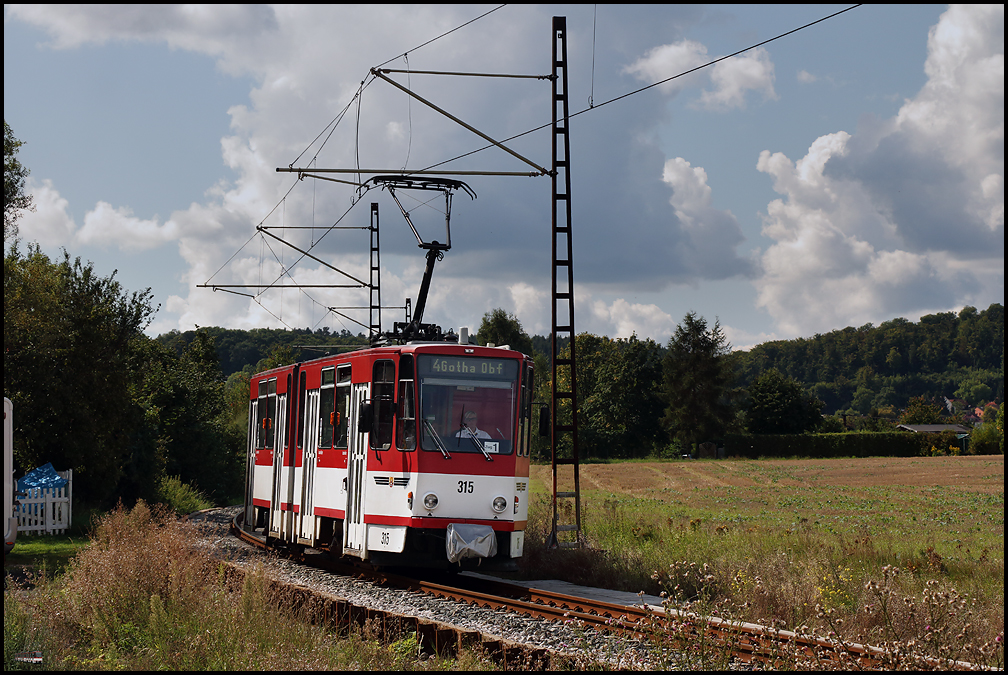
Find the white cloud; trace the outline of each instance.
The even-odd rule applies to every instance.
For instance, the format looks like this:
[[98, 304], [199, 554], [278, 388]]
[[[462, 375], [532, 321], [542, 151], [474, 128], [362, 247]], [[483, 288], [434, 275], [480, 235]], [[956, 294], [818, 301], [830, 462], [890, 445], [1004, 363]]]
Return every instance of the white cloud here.
[[19, 236], [24, 241], [37, 241], [42, 247], [62, 246], [71, 247], [76, 230], [76, 223], [68, 211], [69, 202], [61, 196], [50, 180], [46, 179], [40, 184], [30, 176], [25, 183], [25, 191], [32, 196], [35, 212], [24, 211], [19, 223]]
[[663, 345], [674, 331], [676, 323], [670, 315], [654, 304], [631, 303], [622, 298], [618, 298], [607, 304], [604, 300], [593, 299], [589, 291], [576, 285], [576, 294], [578, 305], [582, 312], [577, 318], [576, 332], [589, 332], [614, 338], [628, 338], [635, 333], [641, 339], [650, 337]]
[[763, 276], [756, 281], [759, 306], [768, 310], [784, 333], [804, 335], [842, 325], [854, 325], [955, 307], [984, 298], [986, 302], [1003, 301], [1004, 209], [1003, 180], [1003, 6], [951, 7], [929, 34], [928, 81], [915, 98], [906, 102], [892, 121], [864, 120], [854, 135], [841, 131], [818, 138], [796, 164], [781, 153], [762, 152], [756, 168], [772, 177], [774, 190], [784, 197], [768, 204], [762, 234], [775, 242], [762, 256]]
[[129, 207], [116, 208], [104, 201], [99, 201], [93, 209], [85, 214], [83, 227], [78, 228], [74, 219], [69, 213], [69, 201], [61, 196], [51, 180], [46, 179], [40, 184], [30, 177], [26, 183], [26, 191], [31, 194], [37, 209], [33, 212], [26, 212], [19, 223], [19, 235], [24, 240], [37, 242], [44, 247], [64, 247], [71, 249], [81, 245], [111, 246], [125, 252], [132, 252], [148, 250], [176, 240], [178, 236], [176, 225], [170, 221], [161, 226], [156, 219], [144, 220], [134, 217]]
[[[707, 56], [707, 48], [701, 43], [691, 40], [683, 40], [677, 43], [662, 45], [652, 49], [632, 64], [624, 68], [624, 72], [635, 75], [639, 80], [649, 83], [664, 80], [702, 65], [710, 60]], [[687, 87], [696, 86], [707, 77], [702, 72], [683, 76], [659, 85], [658, 89], [667, 95], [675, 95]]]
[[816, 82], [818, 78], [814, 75], [803, 69], [798, 71], [797, 75], [797, 79], [799, 83], [806, 84], [810, 84]]
[[[731, 211], [717, 209], [712, 204], [712, 190], [707, 183], [707, 175], [703, 167], [692, 167], [689, 162], [679, 157], [666, 161], [662, 180], [672, 188], [672, 196], [669, 201], [682, 228], [684, 239], [680, 245], [682, 250], [681, 259], [698, 276], [712, 279], [723, 266], [722, 256], [725, 248], [733, 249], [745, 240], [737, 220]], [[733, 274], [752, 274], [753, 270], [748, 261], [731, 270]]]
[[75, 234], [79, 243], [103, 246], [115, 245], [121, 250], [129, 252], [147, 250], [175, 240], [177, 236], [175, 223], [170, 221], [161, 226], [156, 219], [144, 220], [134, 217], [129, 207], [116, 208], [104, 201], [99, 201], [95, 208], [85, 215], [83, 227]]
[[[748, 91], [761, 91], [765, 99], [777, 99], [774, 89], [774, 66], [766, 49], [758, 48], [750, 52], [722, 61], [711, 67], [661, 84], [658, 89], [664, 93], [673, 96], [690, 87], [697, 88], [708, 79], [714, 88], [702, 92], [695, 105], [712, 110], [725, 110], [733, 108], [744, 108], [746, 104], [745, 96]], [[683, 40], [676, 43], [663, 45], [652, 49], [632, 64], [624, 68], [624, 72], [635, 76], [640, 80], [648, 83], [660, 81], [712, 61], [716, 57], [707, 57], [707, 47], [697, 41]]]
[[726, 325], [720, 325], [730, 345], [732, 351], [747, 351], [762, 343], [780, 339], [776, 333], [772, 333], [760, 332], [756, 333]]
[[514, 314], [522, 320], [525, 331], [531, 335], [548, 335], [551, 330], [551, 317], [546, 316], [548, 308], [550, 293], [544, 288], [537, 288], [525, 282], [519, 282], [510, 286], [509, 290], [514, 309]]
[[99, 45], [112, 41], [128, 41], [165, 42], [172, 48], [188, 49], [222, 57], [221, 66], [234, 72], [244, 72], [240, 62], [229, 58], [228, 50], [244, 40], [251, 53], [258, 47], [251, 42], [262, 40], [277, 27], [274, 10], [268, 6], [246, 5], [124, 5], [68, 5], [57, 7], [45, 5], [5, 5], [5, 15], [46, 29], [52, 40], [50, 45], [57, 49], [71, 49], [86, 45]]
[[402, 123], [394, 121], [387, 123], [386, 130], [386, 139], [393, 141], [400, 140], [405, 137], [405, 131]]
[[774, 65], [765, 49], [761, 47], [742, 55], [720, 62], [714, 66], [710, 77], [714, 86], [714, 91], [704, 91], [700, 100], [702, 106], [709, 109], [745, 108], [746, 103], [745, 95], [748, 90], [762, 92], [764, 99], [778, 99], [773, 86], [775, 78]]

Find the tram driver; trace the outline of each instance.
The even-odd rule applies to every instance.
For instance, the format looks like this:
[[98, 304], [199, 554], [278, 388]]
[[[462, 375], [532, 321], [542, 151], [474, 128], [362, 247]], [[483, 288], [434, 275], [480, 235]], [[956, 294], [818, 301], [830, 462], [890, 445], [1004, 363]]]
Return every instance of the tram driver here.
[[490, 434], [482, 430], [477, 427], [477, 414], [474, 410], [465, 411], [463, 422], [465, 428], [461, 428], [455, 435], [456, 438], [471, 437], [470, 432], [478, 439], [491, 439]]

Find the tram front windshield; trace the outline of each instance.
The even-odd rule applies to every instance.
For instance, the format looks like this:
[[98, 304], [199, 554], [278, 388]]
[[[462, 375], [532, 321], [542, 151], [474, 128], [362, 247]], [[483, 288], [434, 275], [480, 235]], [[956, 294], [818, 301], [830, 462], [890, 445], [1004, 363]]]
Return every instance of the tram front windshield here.
[[419, 355], [417, 361], [423, 450], [441, 452], [439, 444], [450, 452], [467, 452], [493, 454], [512, 454], [514, 445], [513, 441], [514, 417], [518, 392], [518, 362], [513, 359], [505, 359]]

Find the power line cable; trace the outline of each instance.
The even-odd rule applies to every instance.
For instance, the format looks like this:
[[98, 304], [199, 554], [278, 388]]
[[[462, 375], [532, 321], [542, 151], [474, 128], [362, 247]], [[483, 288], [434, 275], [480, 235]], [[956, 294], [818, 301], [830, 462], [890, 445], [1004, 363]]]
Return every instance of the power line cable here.
[[[829, 15], [775, 36], [713, 60], [684, 72], [616, 97], [596, 106], [591, 106], [568, 116], [570, 119], [635, 95], [676, 79], [704, 69], [709, 66], [745, 52], [804, 29], [860, 7], [862, 2]], [[490, 144], [451, 158], [425, 167], [419, 170], [426, 171], [497, 146]], [[552, 122], [547, 123], [501, 140], [500, 143], [506, 143], [551, 126]]]
[[[714, 60], [710, 62], [641, 88], [616, 97], [599, 104], [596, 108], [615, 102], [692, 73], [720, 62], [787, 36], [810, 27], [861, 6], [861, 4], [857, 4], [774, 37]], [[592, 109], [588, 107], [568, 117], [574, 117]]]
[[414, 52], [432, 43], [437, 40], [473, 23], [506, 6], [502, 4], [477, 17], [438, 36], [414, 48], [396, 56], [374, 67], [379, 68], [395, 60], [404, 56], [410, 51]]

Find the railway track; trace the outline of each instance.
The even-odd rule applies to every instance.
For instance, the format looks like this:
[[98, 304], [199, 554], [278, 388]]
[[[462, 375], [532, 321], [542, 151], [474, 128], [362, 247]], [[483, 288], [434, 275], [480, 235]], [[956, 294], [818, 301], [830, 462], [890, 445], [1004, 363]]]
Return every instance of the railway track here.
[[[703, 639], [713, 649], [722, 650], [740, 663], [774, 667], [803, 661], [823, 669], [886, 669], [894, 667], [892, 657], [880, 648], [774, 629], [763, 625], [704, 616], [663, 607], [618, 604], [504, 581], [461, 575], [435, 579], [404, 575], [335, 560], [328, 556], [287, 551], [288, 555], [303, 564], [335, 573], [474, 606], [552, 621], [571, 622], [584, 627], [669, 646], [673, 649], [686, 647], [686, 643]], [[440, 654], [449, 655], [463, 645], [481, 644], [486, 651], [506, 666], [546, 667], [563, 662], [570, 663], [570, 657], [547, 649], [534, 648], [436, 622], [416, 624], [417, 633]], [[341, 608], [346, 620], [358, 620], [369, 611], [373, 615], [364, 619], [395, 623], [410, 622], [410, 617], [385, 615], [361, 608]], [[243, 541], [263, 549], [270, 548], [264, 538], [244, 531], [239, 525], [240, 513], [231, 524], [231, 531]], [[936, 664], [936, 668], [973, 669], [970, 664], [959, 662]]]

